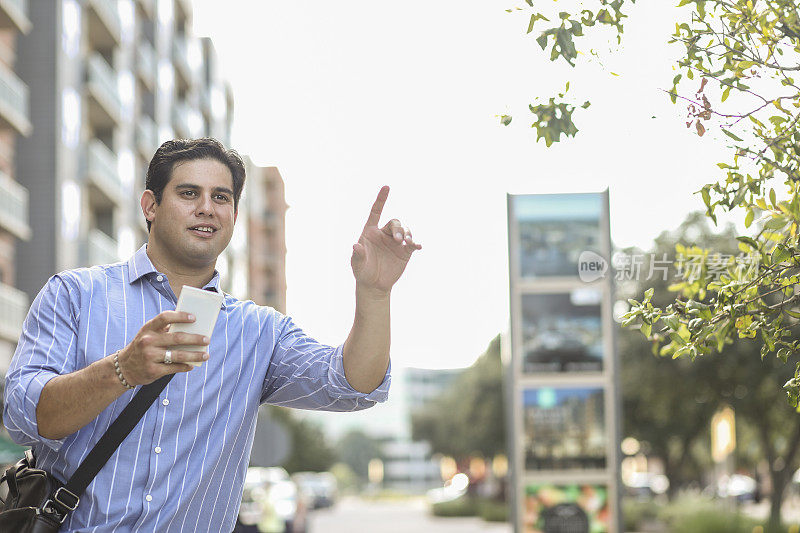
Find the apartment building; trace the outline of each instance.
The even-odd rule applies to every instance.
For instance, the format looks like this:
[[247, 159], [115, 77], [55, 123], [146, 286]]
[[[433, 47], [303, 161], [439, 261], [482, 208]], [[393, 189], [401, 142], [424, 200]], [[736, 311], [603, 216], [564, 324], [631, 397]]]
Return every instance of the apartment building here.
[[[213, 136], [229, 146], [233, 111], [232, 90], [220, 75], [219, 62], [211, 41], [191, 36], [191, 0], [0, 0], [0, 259], [0, 371], [6, 371], [28, 306], [50, 275], [65, 269], [125, 260], [146, 240], [147, 233], [139, 202], [149, 160], [160, 143], [168, 139]], [[232, 261], [228, 250], [217, 265], [227, 272]], [[223, 289], [233, 293], [233, 276], [223, 276]], [[238, 237], [241, 251], [246, 247], [246, 227]], [[247, 287], [246, 279], [237, 285]]]
[[5, 373], [21, 330], [21, 325], [29, 304], [28, 296], [17, 288], [18, 271], [15, 261], [21, 243], [29, 241], [32, 234], [29, 217], [29, 191], [17, 178], [16, 148], [20, 138], [31, 134], [29, 87], [16, 74], [20, 36], [31, 32], [32, 24], [28, 14], [28, 6], [26, 0], [0, 0], [0, 372]]
[[286, 273], [285, 216], [288, 206], [285, 201], [284, 182], [277, 167], [259, 167], [246, 157], [247, 181], [247, 206], [249, 210], [249, 218], [239, 220], [246, 220], [249, 241], [248, 266], [248, 298], [261, 305], [268, 305], [286, 314]]
[[20, 40], [18, 65], [20, 78], [30, 86], [33, 133], [18, 145], [18, 181], [30, 191], [30, 222], [33, 238], [21, 245], [16, 258], [19, 287], [32, 298], [52, 273], [73, 267], [112, 262], [126, 258], [146, 240], [146, 228], [138, 203], [149, 161], [159, 143], [171, 138], [213, 135], [229, 145], [233, 105], [231, 89], [220, 77], [212, 43], [191, 36], [191, 3], [187, 0], [61, 0], [29, 3], [32, 30]]

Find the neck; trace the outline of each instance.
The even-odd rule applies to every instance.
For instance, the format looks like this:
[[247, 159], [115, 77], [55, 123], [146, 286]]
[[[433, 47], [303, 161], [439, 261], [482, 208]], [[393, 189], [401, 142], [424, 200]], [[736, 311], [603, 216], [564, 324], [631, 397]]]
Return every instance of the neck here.
[[213, 278], [215, 263], [197, 266], [180, 264], [170, 260], [169, 256], [163, 252], [155, 242], [149, 241], [146, 248], [147, 256], [158, 271], [166, 275], [169, 283], [176, 297], [179, 297], [182, 286], [186, 285], [198, 288], [202, 288]]

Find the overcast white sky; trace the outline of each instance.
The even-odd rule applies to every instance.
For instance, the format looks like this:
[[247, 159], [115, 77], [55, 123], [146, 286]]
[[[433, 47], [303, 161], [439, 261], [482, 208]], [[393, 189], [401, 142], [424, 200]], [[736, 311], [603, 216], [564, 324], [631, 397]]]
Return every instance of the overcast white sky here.
[[[288, 310], [308, 333], [328, 343], [343, 343], [352, 323], [354, 283], [348, 260], [380, 185], [392, 186], [382, 223], [395, 216], [410, 228], [424, 249], [416, 253], [392, 294], [393, 365], [437, 368], [469, 365], [508, 324], [508, 289], [506, 193], [610, 191], [612, 239], [617, 246], [647, 246], [660, 231], [677, 226], [689, 211], [701, 208], [702, 201], [693, 192], [718, 177], [716, 163], [726, 158], [713, 131], [701, 139], [684, 127], [685, 106], [671, 104], [661, 89], [671, 86], [672, 60], [680, 51], [666, 46], [677, 13], [671, 2], [638, 2], [630, 11], [623, 46], [578, 74], [549, 62], [531, 36], [526, 36], [527, 16], [504, 12], [513, 2], [467, 0], [460, 2], [357, 0], [345, 2], [301, 1], [193, 0], [196, 35], [212, 37], [235, 95], [234, 147], [263, 165], [278, 166], [286, 183]], [[592, 108], [576, 116], [579, 136], [548, 148], [536, 140], [527, 106], [535, 96], [548, 96], [563, 86], [569, 75], [576, 101], [592, 100]], [[512, 126], [502, 127], [495, 115], [513, 113]]]

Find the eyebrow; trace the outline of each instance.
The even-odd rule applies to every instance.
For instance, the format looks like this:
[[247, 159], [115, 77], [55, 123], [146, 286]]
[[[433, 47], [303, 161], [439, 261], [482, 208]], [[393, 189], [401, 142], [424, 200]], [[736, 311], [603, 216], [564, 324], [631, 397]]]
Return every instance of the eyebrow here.
[[[175, 189], [191, 189], [199, 192], [202, 188], [198, 185], [187, 183], [175, 185]], [[233, 191], [227, 188], [223, 187], [214, 187], [211, 192], [220, 192], [225, 193], [233, 197]]]

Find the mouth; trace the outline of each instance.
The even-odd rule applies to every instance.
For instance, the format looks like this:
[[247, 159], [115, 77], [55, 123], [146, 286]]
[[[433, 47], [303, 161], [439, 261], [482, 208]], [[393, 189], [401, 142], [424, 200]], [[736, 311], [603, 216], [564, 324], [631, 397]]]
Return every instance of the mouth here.
[[200, 225], [201, 226], [196, 226], [189, 228], [190, 232], [202, 238], [210, 238], [216, 233], [216, 229], [210, 226]]

